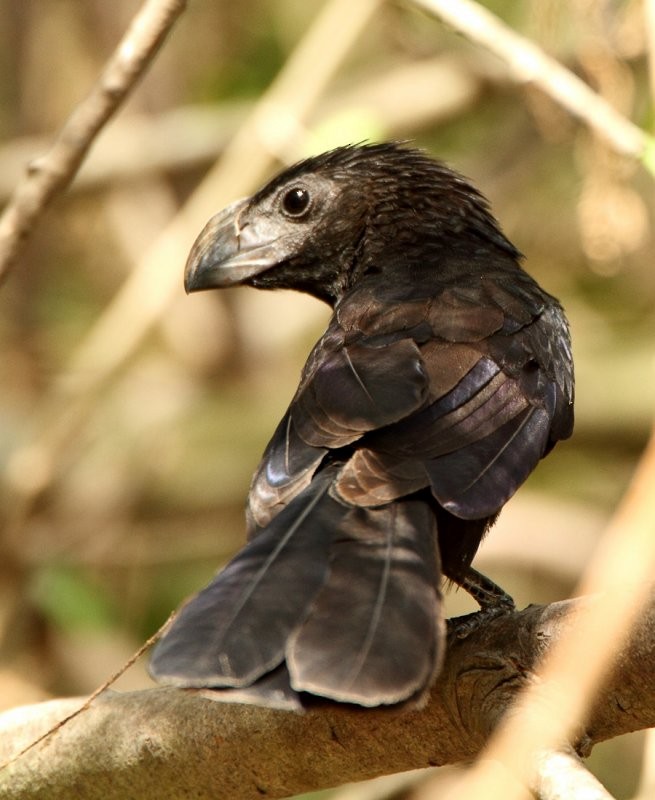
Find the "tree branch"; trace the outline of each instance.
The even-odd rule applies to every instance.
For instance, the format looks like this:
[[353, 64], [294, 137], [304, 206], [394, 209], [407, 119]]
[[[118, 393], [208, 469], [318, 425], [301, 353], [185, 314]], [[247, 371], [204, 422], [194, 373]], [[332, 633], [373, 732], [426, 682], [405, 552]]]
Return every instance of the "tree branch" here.
[[176, 20], [186, 7], [186, 0], [146, 0], [88, 96], [73, 111], [49, 151], [29, 164], [27, 176], [17, 188], [0, 218], [0, 283], [4, 280], [37, 221], [57, 193], [63, 191], [75, 175], [98, 133], [123, 102], [149, 66]]
[[[267, 797], [276, 798], [391, 772], [471, 760], [482, 748], [489, 735], [521, 690], [535, 680], [535, 670], [542, 658], [580, 616], [592, 611], [599, 599], [586, 598], [542, 607], [534, 606], [495, 621], [463, 640], [451, 640], [446, 664], [426, 706], [420, 710], [359, 709], [327, 703], [301, 714], [246, 705], [211, 702], [207, 692], [159, 689], [123, 694], [109, 693], [0, 773], [0, 794], [7, 800], [62, 800], [71, 796], [122, 800], [126, 795], [163, 800], [192, 795], [200, 800], [226, 796], [234, 800]], [[655, 724], [655, 682], [644, 679], [643, 663], [652, 663], [655, 647], [655, 594], [626, 647], [622, 649], [577, 741], [586, 754], [596, 742]], [[67, 699], [13, 710], [0, 716], [0, 758], [6, 760], [82, 702]], [[537, 769], [544, 781], [548, 772]]]
[[566, 798], [584, 798], [584, 800], [612, 800], [611, 796], [607, 791], [583, 765], [579, 758], [573, 751], [546, 751], [538, 757], [536, 767], [536, 776], [531, 787], [539, 800], [562, 800]]
[[[639, 159], [652, 152], [655, 147], [653, 138], [615, 109], [600, 95], [592, 90], [588, 85], [556, 60], [547, 55], [538, 45], [514, 31], [491, 12], [472, 0], [411, 0], [417, 5], [443, 20], [472, 41], [498, 56], [508, 67], [513, 77], [520, 82], [532, 82], [574, 116], [580, 119], [609, 144], [617, 152]], [[653, 164], [647, 160], [643, 163], [653, 173]]]

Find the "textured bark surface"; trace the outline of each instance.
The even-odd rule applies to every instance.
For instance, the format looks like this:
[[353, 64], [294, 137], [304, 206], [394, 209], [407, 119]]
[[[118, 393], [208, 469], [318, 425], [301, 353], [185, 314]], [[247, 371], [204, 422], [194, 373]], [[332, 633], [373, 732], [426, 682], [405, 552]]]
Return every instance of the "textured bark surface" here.
[[[327, 704], [302, 713], [212, 701], [199, 692], [161, 689], [122, 694], [110, 692], [0, 773], [0, 797], [14, 800], [25, 798], [97, 798], [123, 800], [128, 797], [168, 799], [229, 797], [235, 800], [288, 795], [408, 769], [466, 761], [476, 756], [496, 723], [525, 684], [532, 679], [539, 658], [593, 598], [532, 607], [496, 620], [465, 639], [451, 641], [445, 667], [424, 709], [370, 710]], [[597, 742], [627, 732], [655, 725], [655, 681], [651, 668], [655, 643], [655, 601], [651, 601], [628, 645], [617, 654], [616, 669], [597, 700], [578, 744], [586, 752]], [[4, 761], [81, 704], [80, 700], [61, 700], [14, 710], [0, 716], [0, 756]]]

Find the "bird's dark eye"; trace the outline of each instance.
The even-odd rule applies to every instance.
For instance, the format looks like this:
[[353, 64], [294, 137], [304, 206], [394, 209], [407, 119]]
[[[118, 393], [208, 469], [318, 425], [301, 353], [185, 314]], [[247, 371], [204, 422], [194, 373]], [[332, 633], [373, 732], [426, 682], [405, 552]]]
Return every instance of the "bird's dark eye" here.
[[309, 207], [310, 201], [310, 195], [306, 188], [300, 187], [294, 187], [286, 192], [282, 198], [282, 207], [284, 212], [291, 217], [299, 217], [303, 215]]

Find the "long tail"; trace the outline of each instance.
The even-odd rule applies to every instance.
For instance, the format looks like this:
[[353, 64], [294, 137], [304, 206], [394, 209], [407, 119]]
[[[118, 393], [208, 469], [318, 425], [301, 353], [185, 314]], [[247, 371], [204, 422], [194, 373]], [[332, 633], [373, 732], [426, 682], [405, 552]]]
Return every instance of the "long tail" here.
[[426, 503], [418, 499], [402, 500], [374, 509], [347, 506], [332, 498], [328, 490], [335, 475], [329, 470], [321, 474], [261, 531], [209, 584], [185, 605], [154, 651], [149, 670], [156, 680], [182, 687], [248, 687], [249, 700], [273, 701], [286, 680], [294, 691], [367, 706], [397, 703], [424, 694], [441, 662], [444, 636], [435, 518]]

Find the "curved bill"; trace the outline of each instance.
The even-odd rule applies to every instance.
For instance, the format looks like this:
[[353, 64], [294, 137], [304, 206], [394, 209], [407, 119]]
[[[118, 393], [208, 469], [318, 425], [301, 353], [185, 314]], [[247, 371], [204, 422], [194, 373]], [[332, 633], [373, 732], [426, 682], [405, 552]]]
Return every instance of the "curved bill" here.
[[279, 236], [279, 232], [266, 217], [260, 217], [254, 223], [242, 222], [241, 218], [248, 203], [248, 197], [234, 203], [211, 218], [195, 241], [186, 263], [184, 283], [187, 294], [196, 291], [237, 285], [277, 264], [282, 256]]

